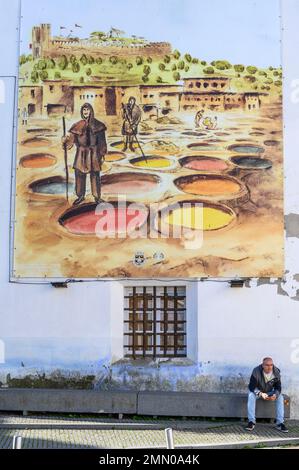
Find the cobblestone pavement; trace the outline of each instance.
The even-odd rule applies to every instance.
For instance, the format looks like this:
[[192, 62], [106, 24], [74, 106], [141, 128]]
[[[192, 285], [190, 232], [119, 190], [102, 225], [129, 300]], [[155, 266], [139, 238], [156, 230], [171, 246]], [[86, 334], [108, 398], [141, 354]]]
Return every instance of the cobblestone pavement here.
[[[98, 448], [110, 449], [121, 448], [161, 448], [165, 447], [165, 436], [164, 429], [172, 426], [175, 447], [218, 446], [225, 445], [245, 447], [251, 445], [273, 445], [278, 444], [285, 445], [290, 443], [299, 444], [299, 421], [289, 421], [288, 425], [290, 432], [286, 435], [279, 432], [273, 424], [258, 424], [254, 432], [249, 433], [244, 430], [245, 422], [212, 422], [193, 420], [155, 420], [151, 419], [141, 420], [128, 419], [120, 421], [115, 419], [71, 418], [47, 417], [24, 417], [8, 415], [0, 415], [0, 448], [11, 448], [13, 436], [17, 434], [23, 437], [23, 448], [43, 449]], [[131, 425], [140, 425], [142, 429], [132, 429]], [[157, 426], [161, 429], [151, 429], [151, 426]], [[97, 426], [107, 426], [98, 430]]]

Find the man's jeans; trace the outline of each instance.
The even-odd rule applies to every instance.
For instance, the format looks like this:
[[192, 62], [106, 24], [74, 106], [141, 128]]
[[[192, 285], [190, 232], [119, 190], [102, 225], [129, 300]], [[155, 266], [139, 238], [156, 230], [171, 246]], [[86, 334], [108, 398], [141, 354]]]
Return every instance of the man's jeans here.
[[[249, 392], [248, 397], [248, 404], [247, 402], [248, 410], [248, 421], [250, 421], [254, 423], [256, 422], [255, 414], [256, 406], [256, 400], [260, 398], [254, 393], [253, 392]], [[276, 425], [280, 424], [284, 422], [284, 399], [282, 394], [281, 393], [275, 401], [276, 409]], [[273, 395], [273, 391], [267, 394], [269, 395]]]

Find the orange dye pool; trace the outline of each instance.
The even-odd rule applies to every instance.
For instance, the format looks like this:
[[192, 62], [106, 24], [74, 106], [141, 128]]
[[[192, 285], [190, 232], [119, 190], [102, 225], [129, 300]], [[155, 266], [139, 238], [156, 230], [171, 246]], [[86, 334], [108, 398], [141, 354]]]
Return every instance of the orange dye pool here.
[[20, 163], [22, 167], [27, 168], [45, 168], [54, 165], [56, 162], [56, 158], [50, 154], [46, 154], [40, 153], [41, 154], [37, 154], [27, 155], [21, 158]]
[[190, 180], [177, 181], [176, 184], [179, 188], [186, 193], [197, 195], [210, 196], [215, 196], [229, 194], [236, 194], [240, 192], [241, 187], [239, 183], [235, 180], [216, 177], [209, 176], [209, 177], [203, 176], [199, 178], [190, 178]]

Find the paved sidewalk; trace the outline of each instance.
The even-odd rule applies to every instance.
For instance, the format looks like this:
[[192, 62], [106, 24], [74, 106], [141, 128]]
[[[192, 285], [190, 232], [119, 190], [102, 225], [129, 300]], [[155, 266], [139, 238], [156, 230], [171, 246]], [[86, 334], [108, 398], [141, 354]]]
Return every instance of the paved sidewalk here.
[[31, 416], [25, 417], [0, 414], [0, 448], [11, 448], [13, 435], [17, 434], [23, 437], [23, 448], [47, 449], [102, 448], [106, 449], [123, 448], [165, 448], [165, 438], [164, 429], [169, 426], [174, 430], [173, 434], [175, 447], [185, 448], [250, 447], [257, 447], [281, 445], [299, 444], [299, 421], [289, 421], [288, 425], [290, 432], [286, 435], [276, 430], [273, 424], [258, 424], [253, 432], [249, 433], [244, 430], [245, 422], [235, 421], [237, 422], [228, 421], [224, 422], [174, 419], [169, 420], [139, 419], [129, 419], [119, 420], [111, 418], [70, 418], [51, 416]]

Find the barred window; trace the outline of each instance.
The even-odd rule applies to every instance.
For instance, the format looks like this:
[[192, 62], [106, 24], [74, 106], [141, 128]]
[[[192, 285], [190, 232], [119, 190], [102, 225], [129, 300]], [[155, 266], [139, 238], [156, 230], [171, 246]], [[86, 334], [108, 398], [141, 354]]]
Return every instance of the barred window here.
[[149, 287], [129, 287], [125, 288], [124, 307], [124, 350], [125, 357], [130, 357], [134, 358], [141, 357], [186, 357], [186, 288], [179, 286], [169, 287]]

